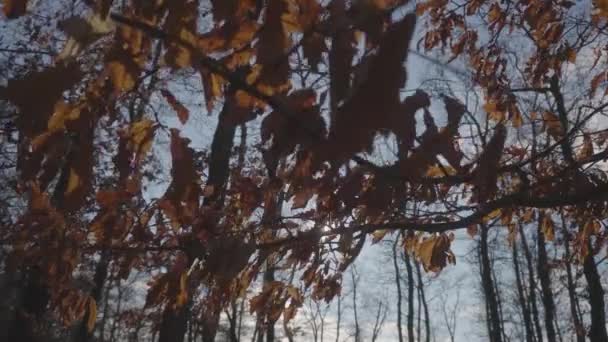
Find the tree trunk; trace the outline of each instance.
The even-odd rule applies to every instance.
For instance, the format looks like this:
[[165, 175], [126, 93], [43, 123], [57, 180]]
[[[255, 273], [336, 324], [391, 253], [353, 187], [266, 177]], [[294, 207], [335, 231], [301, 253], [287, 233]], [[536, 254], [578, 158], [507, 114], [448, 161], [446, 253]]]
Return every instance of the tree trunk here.
[[[94, 286], [90, 294], [98, 306], [102, 298], [102, 294], [107, 277], [111, 254], [109, 250], [105, 248], [102, 252], [100, 260], [96, 267], [95, 273], [93, 279]], [[93, 336], [93, 330], [89, 331], [87, 324], [91, 312], [87, 309], [84, 318], [79, 322], [72, 340], [78, 342], [88, 342]], [[110, 233], [108, 233], [105, 240], [111, 239]], [[109, 244], [109, 241], [105, 242]]]
[[403, 342], [402, 319], [402, 298], [401, 285], [400, 274], [398, 265], [397, 250], [399, 239], [397, 238], [394, 243], [392, 247], [393, 259], [393, 265], [395, 273], [395, 281], [397, 292], [397, 323], [398, 341]]
[[525, 337], [527, 342], [533, 342], [535, 341], [529, 304], [526, 299], [526, 298], [522, 281], [521, 276], [517, 246], [516, 242], [514, 240], [512, 248], [512, 254], [516, 281], [516, 285], [519, 303], [520, 308], [521, 308], [524, 321]]
[[341, 293], [338, 297], [337, 302], [337, 313], [336, 332], [336, 338], [335, 342], [339, 342], [341, 328], [342, 304], [342, 295]]
[[601, 283], [601, 279], [598, 273], [593, 254], [591, 243], [589, 240], [588, 245], [588, 254], [585, 259], [583, 267], [584, 275], [587, 282], [589, 295], [589, 303], [591, 307], [591, 325], [589, 335], [592, 342], [604, 342], [608, 341], [608, 336], [606, 328], [606, 323], [604, 295], [604, 290]]
[[15, 318], [13, 323], [9, 328], [7, 341], [12, 341], [35, 342], [39, 341], [40, 336], [37, 336], [36, 329], [38, 323], [45, 311], [50, 297], [47, 289], [42, 279], [42, 272], [36, 268], [30, 268], [24, 272], [23, 280], [21, 280], [23, 287], [19, 297], [21, 297], [15, 311]]
[[489, 335], [489, 340], [492, 342], [501, 342], [502, 338], [498, 304], [495, 293], [493, 280], [492, 278], [491, 265], [488, 248], [488, 229], [484, 224], [481, 227], [480, 250], [482, 286], [487, 307], [487, 320]]
[[358, 316], [357, 299], [357, 285], [358, 279], [356, 279], [355, 273], [354, 269], [352, 269], [351, 274], [353, 289], [353, 297], [352, 295], [353, 303], [353, 312], [355, 328], [355, 337], [354, 341], [357, 342], [361, 342], [361, 336]]
[[[266, 323], [265, 329], [266, 337], [266, 342], [274, 342], [275, 336], [275, 321], [271, 321], [269, 319]], [[264, 273], [264, 283], [270, 283], [274, 281], [275, 280], [274, 271], [274, 266], [269, 263], [267, 263], [267, 268]]]
[[500, 331], [502, 336], [502, 341], [507, 341], [507, 338], [505, 334], [504, 322], [501, 296], [500, 293], [498, 283], [498, 278], [497, 278], [495, 273], [495, 269], [492, 263], [491, 269], [493, 285], [494, 285], [494, 292], [495, 294], [498, 307], [498, 315], [500, 327]]
[[570, 251], [570, 236], [564, 219], [562, 215], [562, 230], [564, 238], [565, 263], [567, 282], [567, 288], [571, 314], [577, 342], [585, 342], [585, 329], [581, 322], [580, 315], [578, 308], [579, 307], [578, 300], [576, 293], [576, 286], [577, 286], [572, 273], [572, 259]]
[[547, 334], [547, 340], [550, 342], [556, 342], [556, 334], [554, 325], [555, 315], [555, 306], [551, 287], [550, 272], [546, 251], [544, 234], [541, 227], [543, 216], [541, 213], [538, 220], [538, 251], [537, 269], [541, 287], [541, 293], [545, 316], [545, 327]]
[[428, 305], [426, 298], [422, 276], [422, 273], [420, 267], [420, 263], [414, 259], [414, 264], [416, 269], [418, 286], [418, 290], [420, 294], [422, 304], [424, 313], [425, 325], [425, 341], [430, 342], [431, 338], [431, 334], [430, 321]]
[[414, 287], [413, 272], [412, 267], [410, 262], [410, 258], [407, 252], [404, 252], [403, 254], [406, 267], [408, 283], [408, 310], [407, 319], [408, 341], [413, 342], [415, 341], [414, 328]]
[[529, 293], [528, 297], [531, 307], [531, 311], [535, 329], [537, 341], [542, 342], [543, 338], [536, 298], [536, 281], [533, 264], [532, 258], [524, 231], [521, 225], [519, 225], [519, 230], [522, 241], [522, 245], [527, 266], [528, 272]]
[[186, 305], [177, 310], [174, 310], [169, 307], [165, 308], [159, 334], [159, 342], [183, 342], [185, 334], [187, 329], [187, 321], [186, 316], [188, 312]]

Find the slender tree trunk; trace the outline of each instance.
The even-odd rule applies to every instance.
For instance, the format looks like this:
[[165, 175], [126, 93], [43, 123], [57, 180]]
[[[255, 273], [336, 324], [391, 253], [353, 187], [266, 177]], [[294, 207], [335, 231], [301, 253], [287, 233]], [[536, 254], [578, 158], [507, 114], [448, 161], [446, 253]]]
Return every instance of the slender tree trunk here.
[[424, 313], [425, 331], [425, 341], [430, 342], [431, 338], [430, 319], [428, 305], [426, 298], [422, 276], [422, 273], [420, 267], [420, 263], [414, 259], [414, 263], [416, 270], [417, 275], [418, 291], [419, 291]]
[[[275, 321], [271, 321], [269, 319], [266, 323], [265, 329], [266, 337], [266, 342], [274, 342], [275, 334]], [[264, 273], [264, 283], [270, 283], [274, 281], [275, 279], [274, 270], [274, 266], [269, 263], [267, 263], [267, 268], [265, 272]]]
[[565, 263], [567, 282], [567, 289], [569, 300], [571, 314], [577, 342], [585, 342], [585, 329], [581, 322], [580, 315], [578, 308], [578, 297], [576, 293], [576, 284], [572, 272], [572, 259], [570, 251], [570, 236], [563, 215], [562, 217], [562, 230], [564, 238]]
[[524, 321], [525, 337], [527, 342], [534, 342], [535, 338], [532, 325], [533, 325], [530, 310], [529, 303], [527, 302], [521, 277], [521, 273], [520, 268], [518, 251], [516, 242], [514, 240], [512, 248], [512, 254], [514, 267], [514, 271], [516, 279], [516, 285], [519, 303], [520, 308], [521, 308]]
[[238, 307], [236, 301], [236, 299], [232, 299], [230, 305], [229, 311], [227, 315], [228, 316], [229, 326], [229, 337], [231, 342], [238, 342], [239, 340], [238, 335], [237, 337], [238, 313]]
[[112, 287], [112, 282], [110, 282], [106, 288], [103, 300], [104, 302], [103, 315], [102, 319], [100, 323], [99, 334], [99, 340], [100, 342], [104, 342], [105, 340], [105, 328], [109, 312], [109, 294]]
[[502, 338], [499, 313], [498, 304], [496, 297], [494, 285], [492, 277], [491, 265], [488, 248], [488, 227], [482, 224], [481, 228], [480, 249], [482, 286], [487, 307], [487, 321], [489, 333], [489, 340], [492, 342], [501, 342]]
[[245, 310], [245, 299], [244, 297], [241, 301], [239, 309], [239, 314], [238, 325], [237, 336], [239, 341], [240, 341], [242, 333], [242, 326]]
[[492, 275], [492, 279], [494, 286], [494, 291], [496, 298], [498, 309], [500, 329], [503, 341], [507, 341], [507, 338], [505, 334], [503, 310], [501, 297], [498, 284], [498, 278], [497, 278], [495, 273], [495, 269], [492, 264], [491, 270]]
[[341, 305], [342, 300], [342, 296], [341, 293], [338, 297], [337, 302], [337, 313], [336, 332], [336, 338], [335, 342], [339, 342], [340, 337], [341, 325], [341, 321], [342, 309]]
[[541, 226], [544, 215], [540, 214], [538, 222], [538, 251], [537, 270], [540, 282], [542, 299], [545, 316], [545, 327], [547, 334], [547, 340], [550, 342], [557, 342], [554, 324], [555, 317], [555, 307], [553, 295], [551, 287], [550, 272], [546, 250], [544, 234]]
[[531, 307], [531, 311], [535, 329], [537, 341], [542, 342], [543, 338], [542, 329], [540, 323], [540, 317], [537, 304], [536, 295], [536, 281], [531, 253], [529, 249], [529, 245], [527, 243], [527, 239], [523, 229], [521, 225], [519, 225], [519, 230], [522, 241], [522, 245], [527, 266], [528, 272], [529, 293], [528, 297]]
[[15, 311], [15, 319], [13, 323], [9, 328], [8, 337], [8, 341], [38, 342], [39, 337], [36, 333], [36, 328], [44, 313], [48, 304], [49, 298], [48, 290], [43, 281], [41, 271], [35, 268], [30, 268], [25, 271], [21, 283], [24, 285], [19, 297], [21, 297]]
[[402, 319], [402, 297], [401, 286], [400, 273], [398, 265], [397, 248], [399, 240], [397, 237], [392, 247], [393, 259], [393, 265], [395, 273], [395, 281], [397, 292], [397, 329], [399, 342], [403, 342]]
[[361, 340], [360, 333], [360, 329], [358, 316], [357, 299], [357, 283], [358, 281], [355, 276], [354, 269], [351, 273], [352, 280], [353, 284], [353, 310], [355, 329], [355, 342], [360, 342]]
[[587, 284], [589, 296], [589, 303], [591, 307], [591, 325], [589, 335], [592, 342], [604, 342], [608, 341], [608, 334], [606, 328], [605, 303], [604, 298], [604, 290], [601, 283], [601, 279], [598, 273], [594, 258], [591, 242], [589, 240], [588, 245], [588, 254], [585, 259], [583, 267], [583, 270]]
[[415, 342], [414, 329], [414, 287], [413, 272], [408, 253], [404, 252], [403, 254], [406, 267], [408, 283], [408, 312], [407, 319], [408, 341], [410, 342]]
[[120, 314], [122, 309], [123, 291], [121, 287], [120, 279], [118, 279], [117, 287], [118, 295], [117, 300], [116, 311], [114, 316], [115, 318], [112, 323], [110, 333], [110, 342], [112, 342], [116, 341], [116, 334], [118, 323], [118, 318]]
[[421, 294], [419, 290], [419, 287], [417, 285], [417, 292], [416, 290], [417, 300], [416, 321], [416, 338], [417, 342], [421, 342], [422, 340], [421, 332], [422, 310], [422, 303]]

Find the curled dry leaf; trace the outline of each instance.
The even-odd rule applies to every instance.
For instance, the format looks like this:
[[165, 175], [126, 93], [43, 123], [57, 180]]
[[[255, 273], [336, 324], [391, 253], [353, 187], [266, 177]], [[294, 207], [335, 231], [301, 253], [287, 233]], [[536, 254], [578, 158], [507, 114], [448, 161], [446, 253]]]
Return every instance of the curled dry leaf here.
[[448, 263], [455, 264], [455, 257], [450, 248], [452, 239], [449, 235], [441, 233], [443, 234], [436, 234], [425, 237], [420, 241], [417, 244], [415, 248], [415, 254], [419, 259], [424, 267], [425, 271], [438, 272], [447, 266]]

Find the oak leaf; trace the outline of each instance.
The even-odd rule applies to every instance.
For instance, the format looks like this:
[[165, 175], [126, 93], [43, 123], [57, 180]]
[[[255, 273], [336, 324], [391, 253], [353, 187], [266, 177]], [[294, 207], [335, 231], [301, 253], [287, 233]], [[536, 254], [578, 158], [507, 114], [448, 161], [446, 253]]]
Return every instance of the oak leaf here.
[[450, 248], [452, 238], [446, 234], [441, 234], [435, 234], [429, 237], [424, 238], [417, 246], [415, 251], [425, 270], [425, 271], [438, 272], [447, 266], [448, 263], [455, 264], [455, 257]]

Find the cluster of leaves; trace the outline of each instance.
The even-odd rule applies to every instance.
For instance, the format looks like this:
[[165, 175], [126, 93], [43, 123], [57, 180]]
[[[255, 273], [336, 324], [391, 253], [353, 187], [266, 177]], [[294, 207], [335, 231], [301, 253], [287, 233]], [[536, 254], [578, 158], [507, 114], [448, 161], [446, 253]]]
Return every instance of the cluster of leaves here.
[[[65, 303], [73, 275], [86, 259], [109, 253], [122, 278], [135, 268], [169, 269], [152, 281], [146, 306], [180, 310], [192, 297], [200, 283], [206, 285], [208, 307], [220, 307], [249, 287], [265, 262], [271, 258], [302, 271], [299, 286], [277, 281], [269, 282], [251, 302], [252, 311], [268, 314], [269, 320], [293, 318], [305, 291], [311, 288], [314, 297], [329, 300], [341, 290], [341, 273], [354, 261], [370, 236], [377, 241], [390, 231], [404, 230], [403, 248], [421, 261], [426, 270], [437, 272], [453, 261], [451, 229], [466, 228], [474, 235], [475, 225], [498, 219], [510, 226], [542, 214], [544, 234], [551, 240], [553, 209], [564, 207], [579, 228], [576, 243], [581, 259], [589, 253], [587, 242], [594, 235], [598, 251], [605, 235], [598, 222], [605, 218], [608, 187], [604, 170], [593, 165], [605, 159], [606, 135], [585, 125], [607, 107], [597, 93], [608, 72], [590, 76], [584, 102], [566, 110], [566, 68], [577, 61], [596, 56], [589, 72], [605, 66], [606, 52], [600, 38], [605, 21], [605, 5], [582, 25], [567, 18], [578, 9], [570, 1], [469, 1], [463, 4], [432, 0], [418, 5], [415, 12], [407, 14], [408, 3], [400, 0], [321, 1], [305, 0], [125, 1], [89, 0], [90, 14], [65, 21], [66, 42], [51, 64], [12, 78], [0, 91], [0, 98], [14, 106], [19, 137], [17, 157], [18, 191], [29, 197], [29, 205], [1, 239], [10, 242], [12, 263], [39, 268], [56, 301]], [[177, 129], [166, 130], [154, 115], [145, 112], [147, 78], [162, 72], [178, 76], [184, 71], [195, 71], [201, 80], [208, 113], [222, 105], [219, 127], [260, 123], [263, 157], [228, 176], [215, 178], [217, 146], [210, 146], [212, 158], [201, 165], [199, 155]], [[400, 96], [407, 79], [406, 64], [418, 17], [428, 21], [423, 45], [427, 50], [451, 48], [452, 58], [468, 62], [470, 78], [484, 98], [482, 118], [453, 96], [434, 97], [420, 89], [410, 96]], [[146, 202], [142, 182], [155, 138], [169, 132], [170, 184], [161, 199]], [[513, 62], [509, 50], [500, 41], [508, 32], [530, 38], [534, 47], [524, 62]], [[58, 309], [68, 318], [95, 317], [94, 300], [82, 293]], [[155, 89], [184, 125], [194, 115], [166, 85]], [[378, 136], [392, 137], [398, 149], [392, 162], [379, 166], [373, 158]], [[3, 10], [7, 18], [27, 17], [27, 0], [4, 0]], [[108, 180], [98, 165], [104, 149], [114, 151], [112, 175]], [[281, 216], [281, 195], [290, 201], [293, 217]], [[143, 105], [137, 106], [125, 116], [126, 98], [137, 98]], [[317, 78], [315, 82], [295, 78], [301, 69]], [[460, 136], [466, 127], [478, 131], [468, 142]], [[549, 106], [530, 99], [539, 94], [550, 96]], [[434, 101], [443, 102], [445, 110], [430, 111]], [[96, 64], [84, 62], [89, 54], [95, 53]], [[448, 116], [444, 127], [437, 124], [442, 115]], [[478, 27], [485, 22], [487, 31], [480, 35]]]

